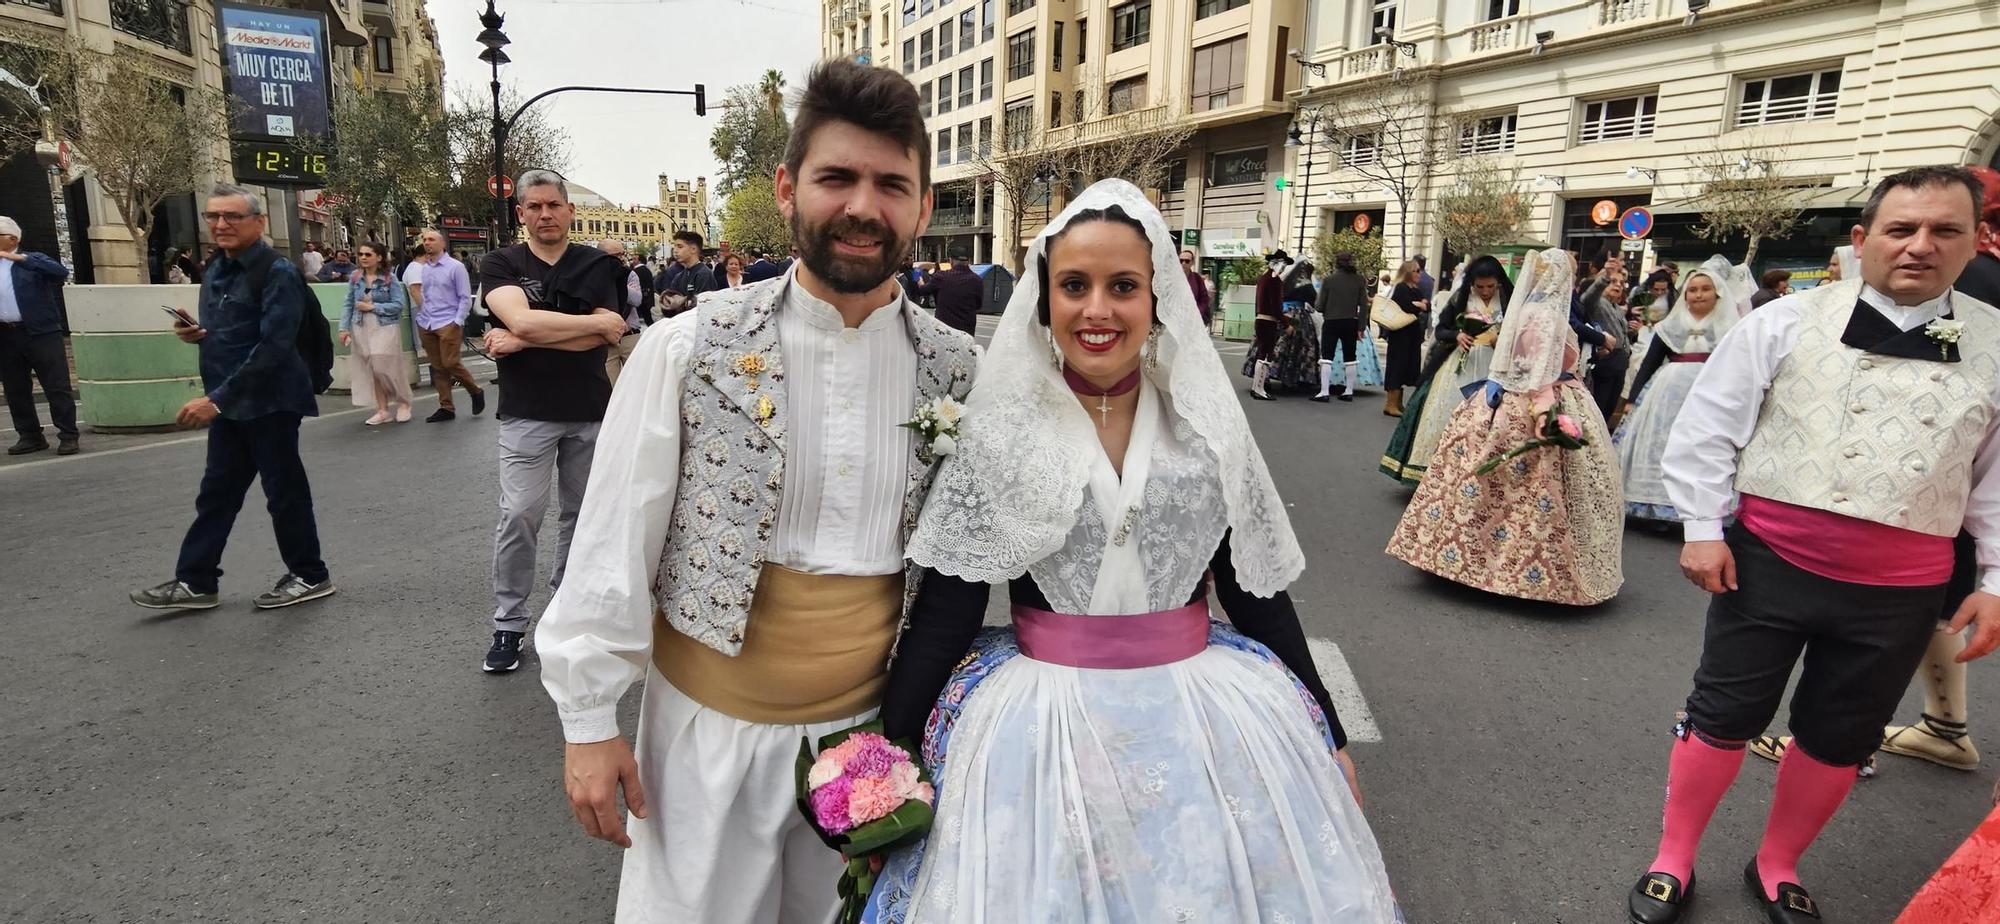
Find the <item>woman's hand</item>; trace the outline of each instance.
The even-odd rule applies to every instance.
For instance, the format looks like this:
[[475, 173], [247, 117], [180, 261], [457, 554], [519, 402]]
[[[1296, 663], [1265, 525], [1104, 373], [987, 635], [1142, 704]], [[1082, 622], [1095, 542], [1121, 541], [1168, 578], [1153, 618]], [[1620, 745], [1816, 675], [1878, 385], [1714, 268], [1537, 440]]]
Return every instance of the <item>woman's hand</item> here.
[[1473, 337], [1461, 331], [1456, 336], [1458, 349], [1462, 351], [1468, 351], [1476, 344]]
[[364, 300], [356, 302], [356, 310], [364, 312], [372, 312], [374, 307], [371, 301]]
[[1336, 759], [1342, 773], [1359, 807], [1365, 808], [1358, 782], [1356, 767], [1346, 748], [1342, 748], [1336, 751]]
[[342, 346], [349, 346], [351, 343], [351, 336], [349, 331], [340, 331], [340, 342]]

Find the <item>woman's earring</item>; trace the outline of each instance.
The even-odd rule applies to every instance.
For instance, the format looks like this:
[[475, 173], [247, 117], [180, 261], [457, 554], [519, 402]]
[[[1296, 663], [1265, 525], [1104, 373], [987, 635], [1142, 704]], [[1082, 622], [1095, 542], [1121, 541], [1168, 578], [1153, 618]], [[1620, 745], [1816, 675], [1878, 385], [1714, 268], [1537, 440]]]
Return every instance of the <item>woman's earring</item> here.
[[1154, 323], [1150, 329], [1145, 346], [1145, 356], [1144, 365], [1149, 372], [1157, 370], [1158, 366], [1160, 347], [1159, 343], [1161, 327], [1158, 323]]
[[1044, 327], [1045, 334], [1051, 353], [1054, 365], [1058, 372], [1062, 372], [1064, 368], [1064, 358], [1054, 336], [1052, 328]]

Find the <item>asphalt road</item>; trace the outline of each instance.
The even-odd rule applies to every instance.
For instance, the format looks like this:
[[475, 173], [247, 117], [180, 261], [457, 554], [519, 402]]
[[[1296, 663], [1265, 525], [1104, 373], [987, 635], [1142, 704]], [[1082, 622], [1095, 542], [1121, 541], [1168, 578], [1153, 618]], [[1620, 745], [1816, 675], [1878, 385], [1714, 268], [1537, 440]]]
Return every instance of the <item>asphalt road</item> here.
[[[577, 833], [559, 789], [561, 734], [531, 658], [511, 677], [480, 673], [491, 602], [487, 579], [494, 514], [494, 425], [489, 418], [366, 429], [352, 412], [310, 421], [302, 432], [326, 555], [342, 593], [324, 602], [266, 614], [249, 605], [283, 570], [254, 493], [225, 560], [223, 608], [166, 617], [130, 606], [126, 591], [166, 579], [190, 511], [204, 451], [199, 435], [87, 438], [84, 456], [29, 456], [0, 465], [0, 620], [8, 641], [0, 726], [0, 921], [488, 921], [609, 920], [618, 852]], [[1370, 817], [1412, 922], [1602, 922], [1622, 920], [1623, 895], [1653, 852], [1670, 724], [1695, 664], [1704, 598], [1677, 575], [1675, 538], [1627, 532], [1624, 592], [1611, 604], [1579, 612], [1494, 598], [1428, 578], [1381, 553], [1407, 495], [1373, 470], [1392, 425], [1373, 397], [1351, 404], [1249, 403], [1248, 410], [1307, 552], [1311, 569], [1293, 591], [1335, 687], [1380, 733], [1354, 746]], [[1969, 775], [1885, 755], [1880, 778], [1862, 784], [1803, 866], [1831, 921], [1884, 923], [1986, 812], [1993, 765]], [[1775, 768], [1752, 757], [1708, 834], [1693, 924], [1759, 921], [1737, 878], [1761, 831]], [[1974, 730], [1994, 749], [2000, 692], [1993, 667], [1973, 669]]]

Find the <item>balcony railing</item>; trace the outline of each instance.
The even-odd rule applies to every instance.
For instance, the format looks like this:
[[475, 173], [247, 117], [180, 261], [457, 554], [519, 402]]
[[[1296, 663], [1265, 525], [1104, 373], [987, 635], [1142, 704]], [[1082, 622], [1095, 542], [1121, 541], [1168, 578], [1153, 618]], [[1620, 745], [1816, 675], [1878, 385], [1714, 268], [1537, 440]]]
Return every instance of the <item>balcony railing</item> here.
[[1055, 147], [1096, 144], [1122, 136], [1137, 134], [1156, 129], [1169, 119], [1168, 105], [1160, 105], [1062, 126], [1049, 130], [1047, 134], [1048, 143]]
[[1649, 0], [1598, 0], [1598, 24], [1603, 25], [1629, 23], [1651, 15], [1655, 4]]
[[117, 30], [186, 54], [192, 54], [187, 4], [178, 0], [111, 0], [111, 17], [113, 26]]
[[1395, 49], [1387, 45], [1378, 45], [1359, 49], [1341, 56], [1338, 60], [1340, 78], [1345, 79], [1387, 72], [1390, 70]]
[[361, 0], [361, 11], [365, 18], [372, 18], [388, 23], [394, 23], [394, 8], [392, 0]]
[[934, 209], [929, 227], [934, 231], [940, 229], [956, 229], [977, 227], [976, 209], [971, 206]]
[[1475, 53], [1516, 48], [1520, 37], [1525, 34], [1526, 17], [1516, 16], [1482, 23], [1469, 30], [1470, 52]]
[[23, 6], [57, 15], [62, 15], [63, 11], [61, 0], [0, 0], [0, 3], [9, 3]]

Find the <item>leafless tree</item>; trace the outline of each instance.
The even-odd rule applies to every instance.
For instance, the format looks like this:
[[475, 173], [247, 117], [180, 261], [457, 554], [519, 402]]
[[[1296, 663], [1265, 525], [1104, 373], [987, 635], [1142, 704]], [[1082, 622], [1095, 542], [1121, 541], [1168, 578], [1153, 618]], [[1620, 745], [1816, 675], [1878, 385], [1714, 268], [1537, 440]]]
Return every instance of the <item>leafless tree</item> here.
[[1317, 143], [1331, 146], [1335, 188], [1371, 192], [1378, 190], [1396, 207], [1398, 259], [1407, 257], [1416, 204], [1441, 161], [1450, 154], [1437, 115], [1433, 79], [1422, 71], [1392, 71], [1330, 99], [1320, 107]]
[[1751, 266], [1764, 239], [1785, 239], [1800, 223], [1807, 191], [1798, 178], [1786, 175], [1779, 169], [1787, 139], [1747, 137], [1741, 144], [1730, 145], [1720, 142], [1690, 155], [1690, 164], [1701, 187], [1701, 220], [1694, 231], [1707, 241], [1720, 242], [1742, 234], [1748, 241], [1743, 265]]

